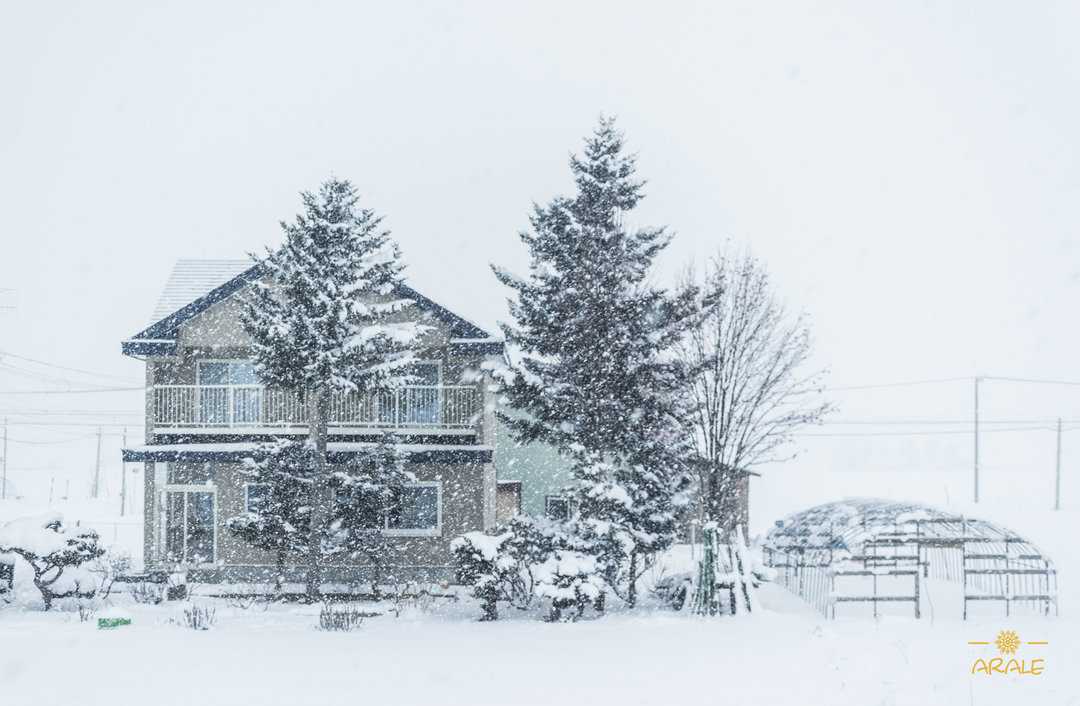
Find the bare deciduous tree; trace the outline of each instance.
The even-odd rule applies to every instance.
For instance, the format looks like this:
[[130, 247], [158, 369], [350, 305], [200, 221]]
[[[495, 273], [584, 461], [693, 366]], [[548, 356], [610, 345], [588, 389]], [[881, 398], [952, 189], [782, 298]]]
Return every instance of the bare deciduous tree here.
[[702, 318], [681, 343], [680, 354], [694, 373], [686, 396], [699, 457], [699, 504], [705, 519], [718, 521], [726, 529], [739, 522], [740, 493], [745, 492], [747, 471], [760, 464], [792, 457], [792, 433], [802, 426], [819, 422], [832, 406], [820, 398], [820, 373], [804, 373], [812, 349], [808, 326], [804, 315], [790, 315], [773, 293], [770, 278], [764, 264], [749, 254], [733, 255], [723, 250], [709, 262], [701, 283], [691, 269], [685, 274], [685, 284], [701, 287]]

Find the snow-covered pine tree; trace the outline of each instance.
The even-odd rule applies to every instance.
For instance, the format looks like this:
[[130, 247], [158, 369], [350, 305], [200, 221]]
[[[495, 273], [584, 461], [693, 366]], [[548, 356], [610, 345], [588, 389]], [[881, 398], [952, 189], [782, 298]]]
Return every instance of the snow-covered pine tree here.
[[314, 464], [314, 450], [306, 441], [278, 440], [264, 444], [246, 464], [242, 472], [247, 481], [265, 489], [259, 497], [259, 502], [242, 513], [227, 520], [226, 527], [235, 535], [259, 548], [273, 553], [275, 560], [274, 586], [276, 591], [282, 591], [287, 556], [302, 554], [309, 546], [311, 519], [311, 489]]
[[623, 137], [611, 119], [602, 119], [581, 154], [569, 162], [577, 188], [576, 196], [555, 198], [545, 206], [534, 206], [531, 231], [520, 234], [531, 256], [529, 277], [523, 279], [496, 267], [495, 275], [517, 295], [509, 304], [514, 323], [502, 327], [508, 343], [518, 350], [504, 391], [510, 406], [521, 414], [501, 416], [520, 442], [544, 441], [573, 458], [577, 509], [573, 528], [594, 555], [612, 589], [632, 607], [636, 600], [635, 582], [654, 555], [674, 541], [677, 509], [690, 482], [686, 467], [688, 437], [676, 408], [676, 394], [686, 379], [685, 367], [670, 353], [696, 313], [692, 291], [674, 295], [648, 284], [654, 259], [670, 241], [664, 228], [627, 229], [623, 217], [641, 201], [643, 183], [635, 178], [635, 157], [625, 153]]
[[345, 553], [352, 559], [365, 558], [371, 573], [372, 593], [378, 596], [386, 575], [386, 567], [392, 557], [393, 546], [384, 533], [388, 515], [395, 510], [404, 486], [416, 480], [415, 475], [404, 467], [404, 456], [396, 446], [392, 435], [386, 432], [378, 443], [336, 468], [332, 478], [336, 500], [327, 539], [328, 551]]
[[313, 599], [319, 592], [322, 557], [322, 539], [327, 531], [332, 499], [327, 462], [327, 422], [331, 392], [350, 392], [362, 395], [404, 384], [409, 378], [408, 369], [414, 359], [412, 348], [428, 327], [412, 320], [402, 321], [401, 312], [415, 303], [398, 295], [403, 268], [398, 247], [373, 211], [358, 207], [359, 198], [350, 181], [331, 179], [322, 184], [318, 193], [302, 192], [303, 210], [292, 223], [282, 223], [285, 244], [260, 259], [266, 278], [255, 287], [242, 316], [244, 328], [252, 339], [257, 372], [264, 384], [296, 391], [304, 395], [308, 406], [309, 442], [315, 450], [311, 503], [312, 508], [308, 555], [307, 593]]

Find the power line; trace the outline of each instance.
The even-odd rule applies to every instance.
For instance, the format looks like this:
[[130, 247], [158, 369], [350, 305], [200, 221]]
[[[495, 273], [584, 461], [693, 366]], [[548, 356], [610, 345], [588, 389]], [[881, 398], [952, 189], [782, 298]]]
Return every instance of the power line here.
[[91, 385], [96, 388], [103, 387], [109, 387], [109, 385], [100, 385], [96, 383], [78, 382], [45, 374], [35, 371], [17, 367], [6, 363], [0, 362], [0, 371], [26, 378], [29, 378], [33, 380], [62, 385], [69, 387], [81, 385]]
[[97, 434], [84, 435], [66, 438], [67, 439], [45, 441], [8, 438], [7, 441], [13, 443], [17, 443], [29, 445], [45, 446], [58, 445], [89, 439], [96, 438]]
[[1080, 381], [1002, 376], [981, 376], [972, 376], [926, 379], [884, 383], [876, 383], [855, 385], [824, 387], [820, 391], [838, 391], [861, 390], [908, 387], [926, 385], [957, 382], [968, 382], [977, 377], [984, 380], [1036, 384], [1042, 384], [1072, 386], [1080, 386]]
[[74, 417], [83, 416], [103, 417], [130, 416], [135, 416], [142, 417], [146, 412], [131, 410], [87, 410], [25, 409], [11, 409], [7, 410], [0, 410], [0, 414], [4, 414], [26, 416], [36, 415], [47, 416], [70, 416]]
[[[947, 435], [970, 435], [972, 430], [920, 430], [918, 431], [874, 432], [826, 432], [822, 433], [806, 432], [793, 434], [794, 437], [883, 437], [894, 436], [913, 437]], [[1055, 431], [1055, 427], [1049, 426], [1031, 426], [1027, 427], [1003, 428], [984, 430], [980, 433], [1020, 432], [1043, 431]], [[1077, 430], [1080, 426], [1062, 430], [1066, 432]]]
[[136, 424], [128, 422], [112, 422], [108, 423], [86, 422], [44, 422], [22, 421], [10, 421], [10, 426], [39, 427], [43, 427], [47, 428], [60, 427], [121, 428], [137, 427], [141, 428], [143, 424]]
[[1071, 386], [1080, 386], [1080, 381], [1071, 381], [1051, 379], [1040, 379], [1011, 377], [989, 376], [979, 376], [984, 380], [1025, 383], [1034, 384], [1045, 384]]
[[953, 377], [949, 378], [944, 378], [917, 380], [898, 382], [871, 384], [827, 387], [821, 389], [823, 391], [834, 391], [857, 390], [889, 388], [917, 386], [924, 385], [965, 381], [969, 381], [972, 377]]
[[131, 382], [128, 378], [76, 368], [55, 364], [32, 358], [11, 353], [7, 351], [0, 351], [0, 357], [9, 357], [49, 367], [92, 376], [97, 377], [109, 378], [115, 380], [120, 380], [124, 382]]
[[95, 389], [44, 390], [0, 390], [0, 394], [16, 395], [19, 394], [73, 394], [90, 393], [113, 392], [144, 391], [144, 387], [140, 386], [138, 387], [106, 387]]
[[[844, 420], [822, 420], [821, 425], [879, 425], [883, 426], [900, 425], [957, 425], [961, 424], [970, 425], [974, 422], [970, 419], [914, 419], [892, 420], [862, 419], [848, 419]], [[1048, 424], [1057, 422], [1055, 418], [1031, 418], [1027, 419], [980, 420], [980, 424]], [[1080, 420], [1063, 420], [1067, 423], [1080, 423]]]

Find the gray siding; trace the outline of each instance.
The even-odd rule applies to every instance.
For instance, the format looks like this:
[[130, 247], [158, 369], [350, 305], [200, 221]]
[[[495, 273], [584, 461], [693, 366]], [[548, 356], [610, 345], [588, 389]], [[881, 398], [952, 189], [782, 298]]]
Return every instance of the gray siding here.
[[[441, 486], [441, 530], [438, 536], [411, 537], [403, 536], [388, 537], [393, 553], [389, 563], [393, 566], [423, 568], [445, 572], [452, 568], [450, 544], [454, 538], [466, 532], [484, 529], [484, 485], [485, 465], [451, 464], [418, 464], [409, 466], [419, 481], [438, 481]], [[243, 568], [251, 574], [259, 574], [274, 566], [275, 558], [272, 553], [257, 548], [231, 534], [226, 527], [226, 519], [244, 513], [244, 486], [248, 479], [240, 470], [240, 464], [230, 463], [192, 464], [168, 463], [170, 480], [181, 480], [184, 475], [209, 475], [208, 488], [213, 488], [216, 499], [217, 548], [215, 567], [200, 567], [203, 573]], [[149, 568], [160, 567], [160, 521], [150, 521], [152, 515], [160, 513], [159, 509], [148, 511], [146, 558]], [[168, 486], [157, 487], [152, 463], [147, 466], [147, 508], [161, 507], [160, 493]], [[327, 567], [365, 567], [365, 559], [352, 560], [342, 557], [332, 557], [327, 560]], [[305, 557], [289, 555], [287, 565], [305, 566]], [[241, 575], [245, 572], [231, 571], [226, 574]]]

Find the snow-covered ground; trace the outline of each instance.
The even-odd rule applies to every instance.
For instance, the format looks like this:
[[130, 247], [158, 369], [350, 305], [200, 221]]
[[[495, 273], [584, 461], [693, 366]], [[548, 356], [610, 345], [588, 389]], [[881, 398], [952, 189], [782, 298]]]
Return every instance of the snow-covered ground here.
[[[703, 703], [784, 705], [789, 704], [1037, 704], [1041, 706], [1080, 704], [1080, 680], [1072, 663], [1080, 651], [1080, 623], [1074, 618], [1080, 565], [1073, 546], [1080, 527], [1080, 514], [1072, 510], [1036, 512], [1001, 501], [963, 509], [1022, 532], [1055, 559], [1059, 572], [1060, 617], [1006, 617], [985, 605], [974, 620], [961, 621], [955, 585], [928, 581], [922, 621], [899, 609], [877, 620], [852, 616], [829, 621], [778, 586], [766, 586], [761, 594], [764, 610], [751, 616], [699, 619], [658, 609], [569, 624], [546, 624], [532, 616], [506, 615], [498, 623], [478, 623], [478, 608], [471, 600], [410, 608], [396, 618], [386, 605], [364, 604], [364, 609], [384, 612], [350, 634], [317, 631], [318, 606], [281, 605], [245, 608], [195, 594], [194, 603], [217, 607], [217, 623], [211, 631], [196, 632], [173, 623], [187, 604], [135, 605], [124, 595], [111, 600], [132, 613], [132, 626], [101, 631], [72, 612], [48, 612], [11, 606], [0, 608], [0, 704], [290, 704], [546, 704], [551, 703], [646, 704]], [[1044, 646], [1021, 646], [1016, 658], [1044, 658], [1045, 671], [1037, 676], [970, 674], [975, 658], [997, 656], [995, 648], [968, 645], [971, 640], [992, 641], [1000, 629], [1015, 629], [1023, 641], [1048, 641]], [[56, 508], [92, 526], [96, 521], [107, 544], [115, 525], [117, 541], [138, 554], [140, 533], [134, 517], [118, 518], [90, 502]], [[32, 503], [0, 505], [0, 520], [44, 509]], [[685, 565], [689, 550], [681, 546], [672, 562]]]
[[[969, 622], [901, 619], [826, 621], [776, 587], [763, 593], [768, 612], [739, 618], [699, 619], [668, 613], [619, 615], [573, 624], [550, 624], [516, 617], [493, 623], [475, 622], [475, 606], [468, 602], [371, 618], [351, 634], [316, 631], [317, 605], [238, 609], [217, 600], [217, 626], [200, 633], [168, 623], [181, 606], [134, 607], [132, 626], [100, 631], [74, 614], [7, 611], [0, 614], [0, 678], [2, 702], [16, 704], [287, 704], [626, 704], [931, 704], [1076, 704], [1076, 678], [1071, 662], [1077, 643], [1071, 623], [1041, 620]], [[970, 675], [975, 639], [990, 639], [1005, 624], [1025, 638], [1046, 640], [1046, 672], [1036, 677]]]

